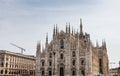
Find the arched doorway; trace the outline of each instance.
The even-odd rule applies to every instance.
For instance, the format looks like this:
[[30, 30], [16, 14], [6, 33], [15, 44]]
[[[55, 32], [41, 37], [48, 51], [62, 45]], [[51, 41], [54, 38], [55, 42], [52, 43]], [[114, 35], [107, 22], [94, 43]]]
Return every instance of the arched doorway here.
[[64, 68], [62, 67], [60, 67], [59, 76], [64, 76]]

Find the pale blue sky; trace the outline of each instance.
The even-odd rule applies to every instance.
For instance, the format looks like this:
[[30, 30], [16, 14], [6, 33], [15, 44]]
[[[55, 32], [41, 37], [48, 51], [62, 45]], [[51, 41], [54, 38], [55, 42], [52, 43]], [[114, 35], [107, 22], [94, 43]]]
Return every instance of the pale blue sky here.
[[118, 62], [120, 59], [120, 46], [119, 48], [120, 42], [120, 16], [120, 1], [118, 0], [0, 0], [0, 49], [5, 49], [11, 51], [20, 53], [20, 49], [16, 48], [8, 43], [13, 43], [25, 48], [27, 51], [23, 52], [26, 54], [31, 54], [35, 55], [37, 41], [41, 39], [42, 45], [43, 45], [45, 41], [45, 37], [47, 32], [49, 35], [49, 40], [53, 39], [52, 38], [52, 31], [55, 23], [59, 25], [57, 26], [61, 29], [65, 29], [66, 22], [70, 22], [71, 23], [71, 27], [73, 26], [76, 30], [79, 29], [79, 19], [82, 18], [83, 20], [83, 26], [84, 32], [88, 32], [91, 36], [92, 41], [94, 45], [97, 39], [100, 45], [101, 45], [103, 39], [105, 39], [107, 44], [109, 59], [110, 62], [116, 62], [116, 64], [112, 66], [114, 66], [114, 67], [118, 66]]

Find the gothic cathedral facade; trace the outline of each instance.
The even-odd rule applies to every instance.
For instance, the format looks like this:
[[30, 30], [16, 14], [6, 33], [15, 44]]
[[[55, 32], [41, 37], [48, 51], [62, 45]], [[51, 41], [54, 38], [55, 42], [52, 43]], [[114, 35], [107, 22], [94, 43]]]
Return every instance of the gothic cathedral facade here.
[[45, 47], [44, 49], [43, 47], [41, 51], [41, 43], [39, 42], [37, 43], [36, 60], [36, 65], [35, 76], [99, 76], [109, 76], [109, 63], [108, 56], [107, 52], [106, 43], [105, 41], [102, 41], [102, 45], [100, 46], [96, 41], [96, 45], [93, 45], [90, 39], [90, 35], [86, 33], [83, 32], [82, 20], [80, 18], [80, 32], [74, 32], [73, 29], [71, 31], [70, 24], [66, 24], [66, 31], [61, 30], [60, 32], [57, 27], [56, 25], [53, 30], [53, 38], [48, 44], [48, 36], [46, 36], [46, 40]]

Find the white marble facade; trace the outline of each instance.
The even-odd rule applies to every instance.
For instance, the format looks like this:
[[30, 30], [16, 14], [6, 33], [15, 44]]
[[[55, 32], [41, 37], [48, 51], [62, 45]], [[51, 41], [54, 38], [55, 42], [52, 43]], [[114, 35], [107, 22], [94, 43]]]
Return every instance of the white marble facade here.
[[62, 31], [59, 31], [57, 26], [54, 27], [53, 32], [53, 38], [49, 43], [48, 40], [48, 36], [46, 36], [46, 40], [45, 47], [44, 49], [43, 47], [41, 51], [41, 43], [39, 42], [37, 43], [36, 60], [36, 72], [35, 70], [36, 76], [93, 76], [97, 74], [101, 74], [105, 76], [107, 76], [109, 75], [109, 71], [108, 62], [109, 64], [108, 58], [106, 46], [106, 42], [104, 41], [102, 42], [102, 46], [99, 46], [97, 42], [95, 47], [90, 40], [90, 35], [86, 33], [83, 32], [82, 24], [82, 20], [79, 21], [81, 21], [80, 26], [80, 31], [75, 32], [73, 29], [71, 30], [70, 24], [66, 24], [66, 31], [60, 30]]

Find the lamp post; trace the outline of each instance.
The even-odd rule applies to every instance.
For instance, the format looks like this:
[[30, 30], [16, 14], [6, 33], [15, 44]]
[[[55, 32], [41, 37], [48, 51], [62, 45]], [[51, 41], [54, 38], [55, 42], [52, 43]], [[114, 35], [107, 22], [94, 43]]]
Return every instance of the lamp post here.
[[53, 76], [55, 75], [55, 54], [57, 53], [53, 52], [54, 58], [54, 65], [53, 72]]

